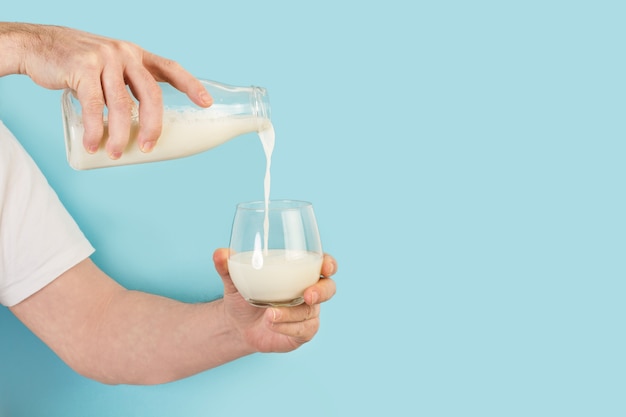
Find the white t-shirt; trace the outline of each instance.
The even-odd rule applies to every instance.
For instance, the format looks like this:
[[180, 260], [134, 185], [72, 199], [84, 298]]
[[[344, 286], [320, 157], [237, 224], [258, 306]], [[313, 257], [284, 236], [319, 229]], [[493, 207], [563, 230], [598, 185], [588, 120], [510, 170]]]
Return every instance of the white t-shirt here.
[[0, 305], [13, 306], [43, 288], [60, 275], [92, 254], [94, 250], [34, 162], [7, 128], [0, 121]]

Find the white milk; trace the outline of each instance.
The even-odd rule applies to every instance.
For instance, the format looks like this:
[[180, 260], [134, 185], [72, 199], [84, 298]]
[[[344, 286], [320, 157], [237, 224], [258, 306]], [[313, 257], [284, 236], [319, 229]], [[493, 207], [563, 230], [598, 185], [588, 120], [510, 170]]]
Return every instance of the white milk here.
[[265, 208], [264, 231], [264, 245], [263, 247], [266, 254], [268, 249], [269, 229], [269, 207], [271, 176], [270, 172], [271, 164], [271, 159], [275, 143], [275, 132], [272, 124], [271, 123], [263, 130], [259, 131], [259, 137], [263, 146], [264, 151], [266, 158], [266, 169], [264, 181], [264, 198]]
[[263, 259], [263, 264], [259, 269], [252, 266], [253, 251], [243, 252], [232, 255], [229, 259], [228, 264], [230, 275], [235, 285], [243, 297], [250, 303], [262, 306], [277, 304], [298, 304], [302, 302], [303, 291], [308, 287], [314, 284], [319, 280], [322, 263], [322, 254], [306, 251], [298, 251], [279, 249], [271, 249]]
[[[151, 152], [145, 153], [140, 150], [136, 141], [138, 130], [138, 121], [134, 119], [131, 127], [130, 140], [121, 157], [116, 160], [110, 159], [104, 147], [105, 140], [103, 140], [100, 148], [95, 154], [89, 154], [84, 148], [82, 141], [84, 129], [80, 119], [66, 127], [70, 134], [70, 140], [66, 142], [68, 162], [75, 169], [81, 170], [113, 166], [159, 161], [184, 157], [199, 153], [215, 147], [237, 136], [247, 133], [266, 129], [272, 123], [267, 119], [262, 119], [252, 116], [221, 116], [210, 109], [184, 111], [165, 110], [163, 119], [162, 132], [155, 146]], [[105, 127], [104, 138], [108, 138], [108, 127], [105, 120]]]

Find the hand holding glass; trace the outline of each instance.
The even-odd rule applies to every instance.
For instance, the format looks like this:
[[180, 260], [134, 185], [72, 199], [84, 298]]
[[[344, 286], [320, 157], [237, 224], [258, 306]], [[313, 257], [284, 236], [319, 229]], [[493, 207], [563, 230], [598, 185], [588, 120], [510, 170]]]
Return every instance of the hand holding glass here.
[[295, 306], [304, 302], [303, 295], [304, 290], [319, 281], [323, 257], [321, 242], [312, 204], [304, 201], [286, 200], [271, 200], [266, 211], [265, 201], [242, 203], [237, 206], [232, 228], [229, 259], [229, 272], [235, 286], [243, 297], [251, 304], [259, 307], [276, 306]]

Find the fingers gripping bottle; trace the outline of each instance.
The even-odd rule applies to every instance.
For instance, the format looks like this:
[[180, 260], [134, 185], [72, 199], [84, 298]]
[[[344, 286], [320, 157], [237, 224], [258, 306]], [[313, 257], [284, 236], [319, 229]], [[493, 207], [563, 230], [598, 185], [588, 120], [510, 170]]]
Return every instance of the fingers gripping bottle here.
[[153, 150], [147, 153], [142, 152], [136, 142], [139, 125], [138, 107], [134, 106], [131, 122], [129, 142], [119, 159], [115, 160], [110, 158], [104, 148], [108, 134], [106, 111], [104, 117], [104, 134], [99, 150], [91, 155], [83, 146], [83, 128], [80, 104], [71, 90], [67, 89], [62, 94], [62, 110], [67, 158], [71, 167], [80, 170], [159, 161], [186, 157], [208, 150], [243, 134], [262, 131], [271, 127], [269, 97], [266, 89], [254, 86], [248, 87], [232, 86], [208, 80], [200, 80], [213, 98], [213, 104], [207, 108], [198, 107], [183, 93], [166, 83], [160, 83], [164, 106], [162, 132]]

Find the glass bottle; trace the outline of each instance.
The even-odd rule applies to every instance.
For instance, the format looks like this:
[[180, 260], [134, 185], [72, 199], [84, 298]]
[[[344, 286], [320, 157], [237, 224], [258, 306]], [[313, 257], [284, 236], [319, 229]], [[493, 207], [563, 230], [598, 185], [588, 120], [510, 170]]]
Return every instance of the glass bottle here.
[[228, 85], [208, 80], [200, 80], [213, 98], [213, 104], [207, 108], [198, 107], [183, 93], [166, 83], [159, 83], [162, 90], [164, 110], [162, 132], [151, 152], [145, 153], [140, 150], [136, 142], [139, 124], [138, 107], [135, 106], [132, 116], [129, 142], [119, 159], [115, 160], [110, 158], [104, 148], [108, 134], [106, 111], [104, 117], [104, 136], [99, 150], [91, 155], [83, 146], [83, 128], [80, 103], [69, 88], [62, 93], [62, 110], [67, 159], [71, 167], [77, 170], [81, 170], [167, 160], [189, 156], [211, 149], [240, 135], [253, 132], [259, 132], [271, 127], [269, 97], [266, 89], [255, 86], [245, 87]]

